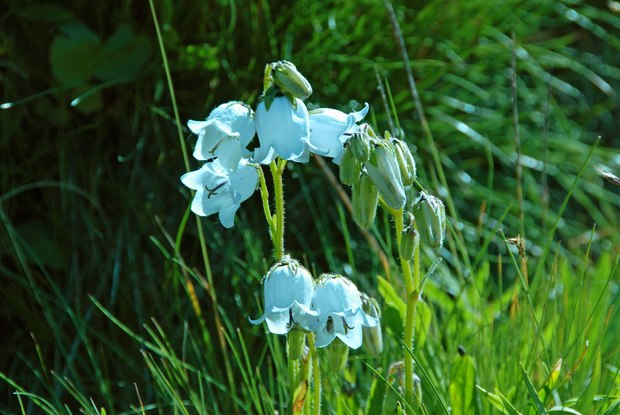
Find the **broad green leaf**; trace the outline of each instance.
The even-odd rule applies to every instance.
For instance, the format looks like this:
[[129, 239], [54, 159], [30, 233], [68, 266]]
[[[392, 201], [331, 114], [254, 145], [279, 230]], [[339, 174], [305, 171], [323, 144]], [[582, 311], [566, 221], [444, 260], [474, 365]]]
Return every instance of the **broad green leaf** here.
[[452, 415], [466, 415], [474, 413], [474, 398], [476, 389], [475, 380], [475, 365], [470, 355], [467, 355], [457, 357], [457, 362], [454, 368], [452, 376], [452, 381], [449, 387], [449, 391], [452, 410]]
[[387, 280], [382, 277], [378, 276], [379, 287], [378, 287], [380, 295], [381, 295], [387, 305], [392, 307], [399, 311], [404, 322], [406, 311], [406, 303]]
[[416, 307], [416, 311], [414, 321], [415, 337], [414, 341], [415, 343], [415, 347], [419, 349], [423, 346], [426, 340], [432, 317], [432, 312], [429, 306], [423, 301], [418, 301]]
[[101, 52], [101, 60], [95, 72], [95, 76], [105, 81], [120, 79], [130, 79], [135, 77], [140, 71], [149, 57], [151, 52], [151, 46], [147, 37], [143, 35], [134, 35], [133, 28], [126, 24], [121, 24], [116, 29], [115, 33], [106, 40]]
[[598, 347], [594, 360], [589, 382], [585, 389], [579, 398], [577, 406], [586, 413], [592, 412], [594, 403], [594, 398], [598, 391], [601, 378], [601, 351]]
[[50, 53], [50, 61], [52, 72], [56, 79], [66, 86], [78, 86], [87, 82], [92, 76], [99, 64], [101, 53], [101, 41], [97, 34], [81, 23], [73, 23], [64, 26], [60, 29], [63, 33], [56, 36], [52, 42]]

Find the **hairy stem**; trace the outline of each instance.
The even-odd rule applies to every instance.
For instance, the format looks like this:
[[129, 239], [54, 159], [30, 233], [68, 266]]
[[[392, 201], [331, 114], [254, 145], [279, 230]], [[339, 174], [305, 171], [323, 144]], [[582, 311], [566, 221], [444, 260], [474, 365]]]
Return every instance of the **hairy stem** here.
[[[404, 328], [404, 340], [406, 347], [413, 349], [414, 335], [414, 321], [417, 299], [416, 293], [419, 288], [420, 281], [419, 264], [419, 243], [416, 243], [414, 249], [414, 266], [412, 270], [410, 261], [400, 257], [400, 264], [405, 283], [407, 304]], [[408, 406], [414, 407], [414, 391], [413, 374], [414, 362], [411, 354], [406, 351], [404, 352], [405, 372], [405, 398], [409, 405]], [[403, 209], [390, 211], [395, 221], [395, 228], [397, 243], [399, 251], [401, 245], [404, 226], [403, 219]]]
[[308, 343], [312, 360], [313, 382], [313, 415], [320, 415], [321, 391], [320, 369], [319, 364], [319, 359], [314, 340], [314, 334], [310, 334], [307, 338], [308, 338]]

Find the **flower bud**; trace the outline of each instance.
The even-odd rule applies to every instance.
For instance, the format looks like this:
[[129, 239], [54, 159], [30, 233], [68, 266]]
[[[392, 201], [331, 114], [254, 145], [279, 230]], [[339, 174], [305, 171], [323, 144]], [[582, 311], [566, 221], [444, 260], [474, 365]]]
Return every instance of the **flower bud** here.
[[402, 140], [397, 139], [393, 139], [392, 141], [395, 151], [404, 187], [412, 184], [416, 176], [416, 167], [415, 160], [406, 142]]
[[348, 145], [351, 149], [355, 157], [358, 161], [363, 163], [369, 160], [370, 152], [370, 139], [367, 134], [361, 133], [355, 133], [350, 139]]
[[[380, 324], [373, 327], [363, 327], [363, 345], [367, 352], [372, 355], [376, 355], [382, 352], [383, 347], [382, 332]], [[370, 297], [363, 292], [361, 295], [363, 309], [368, 315], [377, 319], [380, 319], [380, 314], [379, 307], [375, 299]]]
[[329, 369], [335, 373], [339, 373], [343, 371], [346, 365], [348, 359], [349, 351], [349, 347], [341, 341], [337, 339], [330, 344], [327, 349], [328, 355]]
[[375, 219], [378, 200], [378, 191], [370, 178], [367, 174], [363, 173], [358, 182], [353, 185], [352, 192], [353, 218], [357, 225], [364, 229], [369, 229], [372, 225]]
[[402, 259], [406, 261], [411, 261], [415, 247], [419, 242], [419, 238], [417, 233], [415, 229], [414, 220], [414, 215], [410, 212], [405, 212], [404, 216], [405, 216], [404, 220], [405, 224], [404, 228], [402, 232], [401, 239], [399, 247], [399, 254]]
[[278, 61], [271, 64], [271, 73], [274, 82], [282, 91], [302, 100], [308, 98], [312, 93], [312, 87], [305, 77], [299, 72], [293, 63], [286, 61]]
[[358, 182], [361, 172], [361, 164], [356, 158], [353, 152], [351, 145], [348, 145], [345, 149], [342, 159], [340, 163], [339, 174], [340, 182], [346, 185], [353, 185]]
[[379, 142], [372, 151], [368, 162], [364, 163], [369, 176], [372, 180], [387, 205], [395, 209], [399, 209], [404, 206], [406, 199], [403, 183], [396, 155], [393, 146], [389, 141], [385, 140]]
[[299, 359], [303, 357], [305, 346], [305, 339], [306, 335], [304, 331], [298, 328], [295, 328], [289, 332], [287, 336], [287, 350], [288, 358], [295, 360]]
[[446, 223], [445, 208], [441, 200], [424, 192], [423, 191], [414, 203], [414, 210], [415, 218], [418, 224], [418, 230], [423, 241], [430, 246], [434, 248], [438, 248], [442, 246], [446, 228]]

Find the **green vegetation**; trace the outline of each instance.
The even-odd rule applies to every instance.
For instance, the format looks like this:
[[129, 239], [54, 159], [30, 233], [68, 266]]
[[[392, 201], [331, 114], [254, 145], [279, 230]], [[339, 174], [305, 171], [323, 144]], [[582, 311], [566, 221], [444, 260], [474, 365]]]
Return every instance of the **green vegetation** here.
[[[414, 148], [420, 184], [444, 200], [449, 224], [445, 247], [439, 251], [425, 250], [421, 267], [426, 283], [416, 316], [414, 359], [425, 414], [550, 413], [612, 414], [620, 412], [619, 277], [619, 187], [602, 179], [600, 170], [620, 176], [618, 129], [620, 77], [620, 5], [614, 1], [427, 1], [425, 5], [387, 4], [377, 1], [154, 1], [181, 123], [180, 136], [149, 2], [76, 2], [70, 5], [8, 0], [0, 19], [0, 283], [0, 413], [175, 414], [287, 413], [290, 398], [285, 339], [247, 321], [261, 314], [261, 279], [271, 265], [271, 243], [258, 194], [243, 204], [232, 230], [226, 230], [211, 216], [198, 222], [189, 209], [190, 193], [180, 184], [195, 138], [184, 125], [188, 119], [204, 119], [215, 105], [236, 99], [254, 103], [261, 92], [263, 65], [282, 58], [294, 62], [313, 85], [308, 108], [333, 107], [347, 112], [367, 101], [372, 107], [367, 120], [379, 131], [390, 130]], [[384, 352], [376, 357], [353, 351], [344, 374], [329, 373], [323, 363], [323, 413], [396, 414], [404, 392], [403, 323], [406, 308], [390, 216], [382, 209], [369, 233], [358, 229], [347, 212], [349, 191], [327, 180], [333, 166], [316, 158], [306, 167], [288, 163], [284, 183], [287, 214], [286, 249], [315, 275], [329, 271], [344, 274], [377, 299], [382, 309]], [[400, 29], [408, 60], [396, 35]], [[415, 105], [414, 87], [422, 105]]]

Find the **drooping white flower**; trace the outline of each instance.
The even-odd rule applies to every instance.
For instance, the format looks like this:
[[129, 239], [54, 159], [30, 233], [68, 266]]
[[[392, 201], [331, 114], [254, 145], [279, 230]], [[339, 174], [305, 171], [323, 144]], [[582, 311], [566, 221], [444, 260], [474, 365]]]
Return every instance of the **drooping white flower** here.
[[269, 164], [277, 156], [287, 160], [303, 163], [309, 162], [309, 116], [305, 104], [299, 99], [295, 99], [295, 106], [286, 96], [276, 96], [267, 110], [265, 101], [260, 102], [256, 110], [256, 128], [260, 144], [255, 150], [253, 161], [263, 164]]
[[366, 314], [362, 308], [362, 301], [357, 287], [348, 279], [339, 275], [323, 275], [317, 284], [312, 301], [312, 308], [320, 312], [311, 329], [316, 333], [316, 347], [326, 347], [337, 337], [350, 348], [357, 349], [362, 345], [362, 326], [373, 327], [379, 324], [378, 319]]
[[255, 134], [255, 126], [254, 113], [250, 107], [241, 102], [233, 101], [217, 106], [205, 121], [188, 120], [188, 126], [192, 132], [198, 135], [198, 139], [193, 154], [197, 160], [209, 160], [217, 157], [222, 165], [229, 170], [234, 170], [242, 157], [249, 157], [250, 153], [246, 148], [251, 141]]
[[199, 170], [186, 173], [181, 178], [182, 183], [189, 188], [197, 191], [190, 207], [193, 212], [201, 216], [207, 216], [218, 213], [220, 221], [224, 227], [229, 228], [234, 227], [234, 217], [241, 203], [249, 198], [256, 189], [258, 182], [258, 174], [255, 167], [245, 159], [240, 160], [235, 170], [231, 171], [224, 167], [219, 158], [204, 164]]
[[295, 260], [285, 255], [283, 260], [270, 269], [263, 280], [264, 294], [264, 314], [256, 320], [249, 319], [251, 323], [256, 325], [266, 321], [269, 331], [276, 334], [287, 334], [295, 325], [307, 330], [310, 316], [316, 318], [318, 313], [310, 309], [314, 286], [314, 282], [310, 273]]
[[333, 158], [335, 163], [339, 165], [344, 149], [344, 145], [358, 128], [356, 123], [360, 121], [367, 115], [369, 108], [367, 102], [364, 107], [360, 111], [352, 112], [348, 114], [338, 110], [327, 108], [321, 108], [310, 112], [310, 141], [311, 151], [316, 154]]

